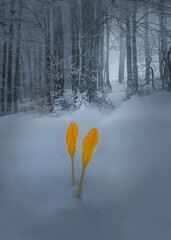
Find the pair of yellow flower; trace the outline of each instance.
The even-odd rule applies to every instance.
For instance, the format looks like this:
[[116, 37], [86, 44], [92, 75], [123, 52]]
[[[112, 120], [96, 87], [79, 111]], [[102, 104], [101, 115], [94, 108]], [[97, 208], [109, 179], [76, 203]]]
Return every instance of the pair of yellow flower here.
[[[82, 161], [83, 163], [82, 172], [79, 185], [79, 189], [78, 193], [77, 198], [80, 198], [82, 188], [82, 184], [86, 167], [90, 160], [91, 160], [94, 148], [96, 147], [98, 140], [98, 132], [96, 128], [94, 128], [88, 132], [85, 137], [82, 144]], [[78, 128], [76, 124], [77, 123], [72, 122], [69, 127], [66, 136], [66, 142], [69, 154], [70, 154], [72, 166], [72, 184], [75, 185], [74, 168], [74, 157], [76, 149], [76, 144], [78, 136]]]

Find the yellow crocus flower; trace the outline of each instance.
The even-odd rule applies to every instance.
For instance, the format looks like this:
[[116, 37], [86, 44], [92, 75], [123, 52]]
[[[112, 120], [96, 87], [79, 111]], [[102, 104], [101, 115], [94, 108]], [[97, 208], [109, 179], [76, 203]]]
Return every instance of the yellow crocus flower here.
[[83, 141], [82, 146], [82, 160], [83, 164], [81, 178], [80, 177], [79, 191], [77, 197], [78, 198], [80, 198], [82, 188], [82, 184], [86, 167], [90, 160], [91, 160], [94, 148], [96, 147], [98, 140], [98, 130], [95, 128], [92, 129], [92, 130], [88, 132]]
[[76, 144], [78, 136], [78, 128], [76, 124], [77, 123], [72, 122], [71, 123], [68, 129], [66, 136], [66, 140], [67, 148], [71, 158], [72, 168], [72, 184], [75, 185], [74, 167], [74, 156], [76, 149]]

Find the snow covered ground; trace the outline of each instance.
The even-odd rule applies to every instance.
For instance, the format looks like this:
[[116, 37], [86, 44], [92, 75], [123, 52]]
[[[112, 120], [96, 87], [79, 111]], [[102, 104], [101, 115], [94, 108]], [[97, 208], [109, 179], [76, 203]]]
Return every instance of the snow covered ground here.
[[[49, 116], [40, 117], [29, 114], [18, 114], [0, 118], [0, 240], [7, 240], [171, 240], [171, 234], [171, 101], [171, 94], [159, 92], [150, 96], [144, 97], [133, 97], [128, 101], [124, 102], [118, 109], [113, 111], [109, 116], [101, 115], [99, 111], [83, 107], [74, 113], [57, 118], [53, 118]], [[99, 142], [94, 152], [93, 157], [86, 170], [81, 200], [76, 199], [77, 190], [82, 167], [81, 156], [81, 145], [85, 134], [93, 127], [99, 128]], [[65, 137], [67, 129], [71, 121], [75, 121], [79, 129], [79, 134], [75, 159], [75, 173], [77, 185], [73, 187], [71, 183], [70, 173], [71, 169], [70, 159], [66, 149]]]

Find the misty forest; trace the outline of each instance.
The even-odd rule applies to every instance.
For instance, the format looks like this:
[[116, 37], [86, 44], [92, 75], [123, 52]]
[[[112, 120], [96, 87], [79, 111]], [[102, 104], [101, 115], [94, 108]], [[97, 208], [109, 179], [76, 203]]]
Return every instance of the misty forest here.
[[171, 158], [171, 15], [171, 0], [0, 0], [0, 194], [0, 239], [5, 240], [143, 240], [170, 240], [171, 236]]
[[[167, 91], [171, 89], [171, 74], [170, 51], [171, 37], [170, 18], [171, 2], [164, 0], [142, 0], [144, 1], [106, 0], [90, 1], [84, 0], [66, 0], [56, 1], [37, 0], [31, 1], [19, 0], [3, 1], [0, 1], [0, 63], [1, 67], [0, 72], [1, 86], [0, 90], [1, 115], [26, 111], [50, 112], [63, 110], [76, 109], [81, 105], [83, 100], [90, 103], [102, 104], [107, 107], [111, 107], [111, 102], [106, 97], [112, 89], [111, 81], [116, 81], [120, 83], [126, 82], [125, 92], [128, 98], [134, 94], [146, 94], [151, 86], [153, 90], [163, 89]], [[115, 69], [110, 73], [111, 68]], [[115, 65], [111, 62], [115, 60]]]

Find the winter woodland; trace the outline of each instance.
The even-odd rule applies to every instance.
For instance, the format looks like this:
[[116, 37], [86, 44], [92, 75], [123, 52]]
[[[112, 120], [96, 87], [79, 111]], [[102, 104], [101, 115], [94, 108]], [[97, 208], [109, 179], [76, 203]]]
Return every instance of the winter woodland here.
[[[51, 112], [55, 111], [58, 113], [61, 109], [66, 110], [79, 108], [83, 102], [99, 104], [104, 104], [107, 108], [112, 104], [107, 97], [108, 93], [112, 90], [111, 82], [116, 81], [120, 83], [126, 83], [125, 91], [128, 98], [135, 94], [147, 94], [149, 86], [153, 89], [171, 90], [171, 72], [170, 53], [171, 35], [170, 18], [171, 2], [166, 0], [142, 0], [138, 1], [114, 0], [58, 0], [0, 0], [0, 66], [0, 110], [2, 115], [26, 111]], [[116, 61], [117, 67], [112, 65], [113, 57]], [[110, 73], [113, 66], [114, 70], [114, 76]]]
[[171, 240], [171, 235], [171, 55], [171, 0], [0, 0], [0, 194], [0, 240]]

